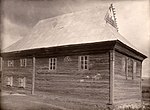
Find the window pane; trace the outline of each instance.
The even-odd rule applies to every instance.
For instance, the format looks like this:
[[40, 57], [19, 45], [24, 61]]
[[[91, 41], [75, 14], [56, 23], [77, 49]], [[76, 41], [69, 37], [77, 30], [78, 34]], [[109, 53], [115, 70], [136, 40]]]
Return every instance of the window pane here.
[[84, 69], [83, 66], [84, 65], [81, 65], [81, 69]]
[[49, 58], [49, 67], [50, 65], [49, 69], [52, 70], [56, 69], [56, 58]]
[[84, 59], [82, 55], [81, 57], [81, 61], [85, 60]]
[[87, 61], [85, 61], [85, 64], [87, 64]]
[[87, 65], [85, 65], [85, 69], [87, 69]]
[[81, 61], [81, 65], [82, 64], [85, 62]]
[[87, 60], [87, 56], [85, 56], [85, 60]]
[[51, 71], [52, 70], [52, 66], [50, 66]]
[[88, 57], [86, 56], [81, 56], [79, 57], [80, 59], [80, 69], [84, 69], [82, 70], [87, 69], [88, 69]]

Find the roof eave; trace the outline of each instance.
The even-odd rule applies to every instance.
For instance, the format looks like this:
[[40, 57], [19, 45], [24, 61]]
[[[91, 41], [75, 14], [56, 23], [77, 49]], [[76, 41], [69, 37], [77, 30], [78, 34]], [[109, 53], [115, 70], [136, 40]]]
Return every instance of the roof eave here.
[[116, 44], [118, 44], [133, 52], [138, 55], [142, 57], [143, 59], [143, 60], [147, 58], [147, 56], [137, 50], [136, 50], [125, 44], [119, 40], [116, 40]]
[[[79, 50], [82, 54], [82, 51], [91, 51], [92, 53], [92, 50], [99, 50], [97, 51], [101, 50], [101, 51], [105, 50], [109, 50], [113, 49], [116, 43], [116, 41], [114, 40], [110, 41], [96, 42], [90, 43], [74, 44], [60, 46], [50, 47], [42, 48], [44, 47], [40, 48], [37, 48], [25, 50], [17, 51], [7, 52], [3, 52], [2, 55], [4, 57], [13, 57], [20, 56], [24, 55], [22, 56], [28, 56], [28, 54], [31, 58], [31, 56], [35, 56], [39, 53], [40, 55], [40, 53], [44, 53], [45, 51], [45, 54], [50, 51], [51, 51], [50, 53], [54, 51], [58, 54], [57, 50], [58, 51], [67, 50], [70, 52], [71, 52], [75, 53], [76, 51], [75, 49]], [[73, 51], [70, 51], [71, 50]], [[40, 52], [41, 51], [43, 52]]]

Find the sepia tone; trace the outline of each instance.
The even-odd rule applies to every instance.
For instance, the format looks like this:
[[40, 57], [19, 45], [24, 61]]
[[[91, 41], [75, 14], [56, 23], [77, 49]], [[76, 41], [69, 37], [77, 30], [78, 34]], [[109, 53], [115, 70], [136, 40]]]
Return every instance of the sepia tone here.
[[[56, 16], [39, 20], [31, 30], [27, 36], [22, 38], [11, 45], [2, 50], [1, 55], [1, 88], [2, 94], [7, 94], [8, 99], [18, 94], [19, 97], [26, 97], [25, 100], [28, 97], [37, 98], [35, 102], [41, 103], [45, 103], [49, 106], [47, 109], [73, 110], [71, 109], [79, 110], [116, 109], [134, 108], [138, 109], [143, 107], [142, 88], [142, 62], [148, 57], [138, 49], [124, 37], [119, 32], [119, 28], [117, 22], [115, 7], [110, 3], [105, 3], [92, 8], [81, 10], [77, 10], [74, 12], [69, 12]], [[2, 107], [7, 108], [5, 103], [2, 103]], [[33, 104], [33, 108], [22, 108], [25, 109], [35, 109]], [[39, 102], [38, 98], [43, 100]], [[4, 97], [3, 101], [7, 101]]]

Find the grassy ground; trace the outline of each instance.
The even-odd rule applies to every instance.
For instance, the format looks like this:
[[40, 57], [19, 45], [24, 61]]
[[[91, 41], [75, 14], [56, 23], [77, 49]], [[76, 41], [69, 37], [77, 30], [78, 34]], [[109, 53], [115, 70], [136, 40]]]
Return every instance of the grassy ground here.
[[[102, 110], [101, 108], [94, 103], [94, 104], [91, 102], [86, 102], [86, 100], [78, 100], [77, 98], [73, 98], [68, 96], [61, 96], [49, 94], [42, 96], [44, 95], [39, 95], [33, 96], [35, 95], [12, 94], [3, 94], [1, 98], [1, 110]], [[148, 105], [145, 110], [150, 110], [150, 105]], [[144, 100], [144, 102], [148, 103], [150, 101], [148, 100]], [[147, 99], [147, 94], [146, 95], [144, 99]], [[147, 93], [147, 87], [145, 90], [146, 92]], [[133, 110], [133, 109], [125, 109], [128, 110]], [[134, 110], [137, 110], [135, 108]], [[70, 100], [67, 99], [72, 99]], [[141, 110], [140, 108], [139, 110]]]
[[2, 98], [1, 101], [1, 110], [66, 110], [65, 108], [54, 105], [49, 103], [45, 103], [41, 98], [33, 96], [29, 96], [15, 95], [7, 95], [0, 97]]
[[41, 96], [35, 95], [37, 96], [29, 95], [24, 96], [22, 95], [17, 95], [11, 94], [13, 95], [2, 95], [2, 99], [1, 103], [2, 107], [2, 110], [102, 110], [101, 108], [94, 103], [94, 104], [90, 102], [85, 102], [81, 100], [77, 100], [76, 98], [71, 100], [67, 100], [69, 99], [65, 97], [67, 96], [50, 95], [46, 96]]

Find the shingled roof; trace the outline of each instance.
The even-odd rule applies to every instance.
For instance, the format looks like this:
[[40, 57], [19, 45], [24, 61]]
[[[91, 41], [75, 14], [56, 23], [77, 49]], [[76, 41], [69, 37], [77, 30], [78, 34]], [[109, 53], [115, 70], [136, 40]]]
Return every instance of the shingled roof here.
[[39, 21], [33, 29], [30, 35], [26, 37], [22, 38], [22, 39], [3, 50], [3, 53], [32, 49], [43, 48], [60, 46], [74, 44], [88, 43], [99, 42], [105, 41], [118, 40], [122, 42], [130, 47], [134, 49], [136, 49], [133, 45], [129, 43], [126, 39], [119, 34], [116, 28], [117, 27], [112, 26], [111, 23], [107, 22], [106, 17], [107, 14], [108, 16], [109, 7], [105, 6], [101, 7], [97, 7], [95, 8], [82, 11], [74, 12], [58, 16], [52, 18], [46, 19]]

